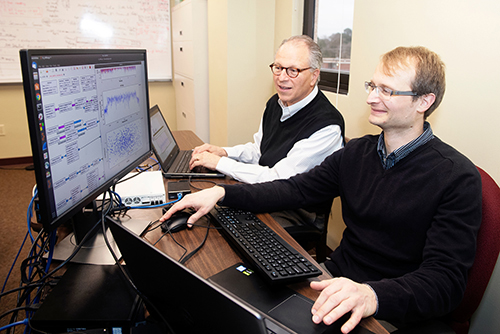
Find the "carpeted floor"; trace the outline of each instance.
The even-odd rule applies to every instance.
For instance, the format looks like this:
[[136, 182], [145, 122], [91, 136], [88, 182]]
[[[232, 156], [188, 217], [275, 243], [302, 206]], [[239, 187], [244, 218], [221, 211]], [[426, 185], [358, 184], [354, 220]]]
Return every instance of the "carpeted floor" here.
[[[26, 165], [17, 165], [15, 166], [4, 166], [0, 167], [0, 283], [2, 287], [16, 255], [19, 250], [27, 231], [27, 209], [31, 199], [33, 187], [35, 183], [35, 176], [33, 171], [29, 171], [25, 169]], [[20, 263], [27, 255], [31, 243], [27, 241], [11, 274], [7, 285], [5, 291], [12, 289], [19, 286], [20, 278]], [[16, 293], [1, 297], [0, 304], [0, 315], [15, 307]], [[8, 316], [0, 319], [0, 328], [7, 324], [10, 317]], [[15, 332], [22, 332], [21, 328]]]

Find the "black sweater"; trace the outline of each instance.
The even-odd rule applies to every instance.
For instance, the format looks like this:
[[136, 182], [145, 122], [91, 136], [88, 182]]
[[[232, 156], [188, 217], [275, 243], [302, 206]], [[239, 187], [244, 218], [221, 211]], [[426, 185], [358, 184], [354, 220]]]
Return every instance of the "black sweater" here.
[[358, 282], [368, 283], [377, 293], [379, 304], [377, 318], [401, 322], [410, 322], [439, 317], [451, 312], [459, 303], [464, 293], [468, 271], [474, 260], [477, 233], [481, 219], [481, 179], [476, 167], [463, 155], [437, 138], [418, 148], [389, 170], [383, 168], [376, 150], [378, 136], [367, 136], [351, 141], [342, 149], [329, 156], [322, 164], [308, 172], [289, 179], [255, 185], [241, 185], [225, 186], [226, 194], [222, 204], [246, 209], [256, 212], [268, 212], [294, 208], [323, 202], [337, 196], [341, 197], [343, 217], [346, 227], [340, 246], [330, 255], [332, 260], [325, 263], [334, 276], [343, 276]]
[[263, 116], [262, 126], [263, 130], [263, 137], [261, 143], [261, 157], [258, 163], [262, 166], [267, 166], [272, 168], [277, 162], [285, 158], [296, 142], [308, 138], [317, 131], [329, 125], [339, 125], [341, 130], [342, 138], [344, 138], [344, 121], [342, 116], [339, 111], [335, 108], [321, 91], [320, 90], [314, 99], [303, 108], [291, 117], [283, 122], [279, 121], [282, 115], [282, 109], [278, 102], [278, 95], [276, 94], [270, 98], [266, 105], [266, 109]]

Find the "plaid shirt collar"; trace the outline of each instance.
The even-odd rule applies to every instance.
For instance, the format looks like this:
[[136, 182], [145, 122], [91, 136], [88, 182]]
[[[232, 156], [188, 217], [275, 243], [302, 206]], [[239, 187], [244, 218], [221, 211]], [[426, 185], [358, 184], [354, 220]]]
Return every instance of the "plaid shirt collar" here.
[[429, 141], [434, 138], [434, 136], [430, 125], [428, 122], [424, 122], [424, 131], [419, 137], [412, 141], [400, 147], [388, 155], [386, 153], [386, 149], [384, 141], [384, 131], [380, 134], [377, 147], [377, 151], [381, 159], [381, 162], [385, 170], [389, 169], [417, 148], [423, 145]]

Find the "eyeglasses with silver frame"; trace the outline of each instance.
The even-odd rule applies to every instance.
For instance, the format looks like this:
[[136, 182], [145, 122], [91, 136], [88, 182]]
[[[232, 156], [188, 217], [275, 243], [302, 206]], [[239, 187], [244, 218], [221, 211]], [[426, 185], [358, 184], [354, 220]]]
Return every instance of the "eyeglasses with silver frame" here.
[[278, 76], [283, 72], [281, 71], [285, 70], [287, 75], [291, 78], [296, 78], [299, 74], [301, 72], [311, 68], [311, 67], [300, 69], [292, 67], [284, 67], [277, 65], [273, 63], [269, 65], [269, 66], [271, 70], [274, 75]]
[[375, 91], [376, 95], [381, 98], [386, 100], [390, 99], [390, 97], [394, 95], [405, 96], [416, 96], [419, 94], [418, 93], [411, 91], [394, 91], [386, 87], [381, 86], [377, 86], [370, 81], [365, 81], [364, 85], [367, 93], [372, 93], [370, 92]]

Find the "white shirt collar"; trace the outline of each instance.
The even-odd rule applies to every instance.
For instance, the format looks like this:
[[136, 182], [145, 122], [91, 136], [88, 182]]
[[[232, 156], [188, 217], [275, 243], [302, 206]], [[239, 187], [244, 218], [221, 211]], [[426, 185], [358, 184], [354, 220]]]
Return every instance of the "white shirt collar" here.
[[318, 89], [317, 85], [316, 85], [310, 94], [300, 101], [290, 106], [285, 106], [282, 101], [278, 98], [278, 102], [282, 109], [282, 115], [280, 119], [281, 123], [285, 121], [294, 115], [313, 100], [316, 96], [319, 90]]

